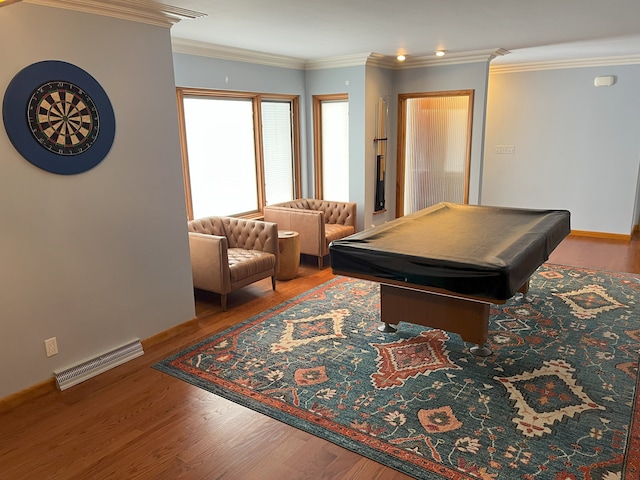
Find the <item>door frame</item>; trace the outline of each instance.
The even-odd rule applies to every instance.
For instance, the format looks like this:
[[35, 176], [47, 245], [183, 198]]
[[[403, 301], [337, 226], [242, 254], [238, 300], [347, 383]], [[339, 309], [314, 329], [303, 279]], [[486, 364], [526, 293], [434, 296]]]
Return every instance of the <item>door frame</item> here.
[[463, 203], [468, 205], [469, 197], [470, 171], [471, 157], [472, 131], [474, 96], [474, 90], [452, 90], [446, 91], [407, 93], [398, 94], [398, 128], [396, 186], [396, 219], [404, 216], [405, 152], [407, 136], [405, 119], [406, 117], [406, 104], [408, 100], [420, 98], [435, 97], [468, 96], [469, 102], [467, 124], [467, 134], [464, 185]]

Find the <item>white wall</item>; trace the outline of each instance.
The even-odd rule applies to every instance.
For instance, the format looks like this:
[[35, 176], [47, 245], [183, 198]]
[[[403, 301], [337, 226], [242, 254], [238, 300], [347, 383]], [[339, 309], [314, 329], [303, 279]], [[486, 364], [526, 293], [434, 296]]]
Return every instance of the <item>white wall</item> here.
[[[97, 79], [109, 96], [116, 116], [116, 132], [112, 150], [98, 166], [80, 175], [63, 176], [45, 172], [26, 161], [14, 148], [2, 126], [0, 130], [0, 325], [0, 398], [49, 379], [55, 369], [68, 367], [137, 338], [144, 339], [195, 317], [188, 246], [172, 60], [169, 29], [20, 2], [0, 9], [0, 41], [3, 46], [0, 91], [4, 92], [14, 75], [30, 64], [44, 60], [63, 60], [81, 67]], [[56, 336], [60, 353], [50, 358], [45, 357], [44, 340]]]
[[[629, 235], [637, 221], [636, 205], [640, 155], [640, 97], [637, 93], [640, 82], [640, 65], [574, 68], [513, 73], [496, 73], [490, 75], [488, 100], [482, 204], [534, 208], [561, 208], [572, 212], [572, 230]], [[616, 75], [617, 83], [610, 87], [593, 87], [594, 77], [599, 75]], [[515, 145], [515, 154], [494, 154], [494, 145]]]

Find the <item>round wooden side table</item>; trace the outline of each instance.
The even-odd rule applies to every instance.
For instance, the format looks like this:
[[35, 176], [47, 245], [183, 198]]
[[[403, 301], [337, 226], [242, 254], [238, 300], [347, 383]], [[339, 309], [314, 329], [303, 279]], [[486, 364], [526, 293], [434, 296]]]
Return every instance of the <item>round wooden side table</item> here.
[[278, 231], [279, 257], [279, 265], [278, 272], [276, 276], [277, 280], [288, 280], [294, 278], [297, 274], [300, 261], [300, 250], [299, 235], [297, 231]]

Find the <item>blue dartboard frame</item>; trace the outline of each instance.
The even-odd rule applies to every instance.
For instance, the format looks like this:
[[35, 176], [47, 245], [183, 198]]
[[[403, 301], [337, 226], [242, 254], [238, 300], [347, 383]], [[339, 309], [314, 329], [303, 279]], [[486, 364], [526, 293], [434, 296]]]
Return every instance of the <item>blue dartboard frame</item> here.
[[[88, 72], [70, 63], [54, 60], [46, 60], [29, 65], [16, 74], [9, 84], [4, 96], [2, 111], [4, 126], [9, 138], [16, 149], [24, 158], [37, 167], [52, 173], [63, 175], [71, 175], [84, 172], [96, 166], [106, 157], [112, 146], [115, 134], [115, 116], [110, 100], [102, 87]], [[33, 92], [43, 84], [51, 81], [62, 81], [71, 83], [83, 89], [91, 98], [97, 109], [99, 118], [99, 132], [93, 144], [85, 151], [70, 155], [59, 155], [42, 146], [35, 138], [30, 129], [28, 115], [28, 103]]]

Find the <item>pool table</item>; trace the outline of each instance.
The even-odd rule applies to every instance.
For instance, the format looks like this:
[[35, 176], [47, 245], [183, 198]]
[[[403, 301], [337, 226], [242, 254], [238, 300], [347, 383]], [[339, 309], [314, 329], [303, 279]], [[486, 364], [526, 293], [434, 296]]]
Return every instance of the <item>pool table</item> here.
[[518, 292], [526, 293], [531, 275], [546, 261], [553, 250], [570, 232], [570, 212], [566, 210], [541, 210], [456, 204], [444, 202], [333, 242], [329, 248], [332, 269], [335, 274], [380, 282], [382, 331], [396, 331], [392, 326], [404, 321], [457, 333], [467, 342], [476, 344], [470, 351], [479, 356], [491, 355], [491, 350], [487, 345], [490, 305], [504, 303]]

